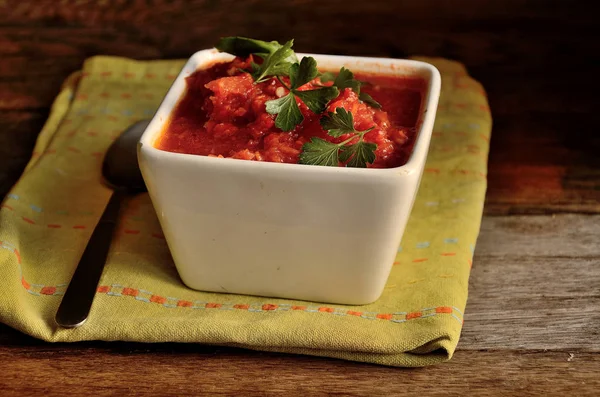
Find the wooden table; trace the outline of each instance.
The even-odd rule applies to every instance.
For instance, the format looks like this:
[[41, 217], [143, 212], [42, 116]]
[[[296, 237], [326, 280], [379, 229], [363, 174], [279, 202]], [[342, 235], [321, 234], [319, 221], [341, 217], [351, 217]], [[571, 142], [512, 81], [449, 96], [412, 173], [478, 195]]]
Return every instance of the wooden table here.
[[487, 88], [494, 120], [489, 167], [489, 185], [482, 229], [475, 256], [462, 340], [452, 362], [428, 368], [405, 370], [326, 359], [256, 352], [199, 345], [112, 343], [47, 344], [0, 325], [0, 388], [2, 395], [125, 394], [155, 395], [214, 394], [244, 395], [267, 394], [349, 394], [364, 395], [415, 394], [535, 395], [540, 394], [598, 395], [600, 388], [600, 147], [597, 68], [599, 48], [595, 17], [583, 1], [523, 0], [519, 1], [431, 0], [390, 2], [369, 0], [365, 1], [225, 2], [201, 1], [186, 5], [181, 1], [78, 1], [44, 2], [0, 0], [0, 198], [19, 177], [62, 81], [92, 54], [113, 54], [142, 59], [186, 57], [195, 50], [211, 46], [219, 36], [235, 34], [282, 40], [294, 36], [298, 51], [401, 57], [412, 53], [460, 59]]

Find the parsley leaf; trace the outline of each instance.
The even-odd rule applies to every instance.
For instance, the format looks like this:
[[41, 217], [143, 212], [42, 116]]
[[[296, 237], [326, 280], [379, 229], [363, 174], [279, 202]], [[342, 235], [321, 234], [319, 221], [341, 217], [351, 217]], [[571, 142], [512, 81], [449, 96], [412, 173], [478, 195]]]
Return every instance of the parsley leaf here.
[[[252, 74], [256, 83], [264, 81], [271, 76], [275, 76], [288, 75], [292, 65], [289, 61], [288, 58], [294, 54], [293, 50], [291, 48], [293, 44], [293, 40], [290, 40], [283, 46], [267, 56], [257, 70]], [[254, 65], [252, 69], [255, 69]]]
[[334, 73], [332, 72], [325, 72], [321, 74], [320, 73], [320, 78], [321, 82], [325, 83], [327, 82], [334, 81], [336, 77]]
[[290, 80], [291, 88], [294, 89], [298, 88], [314, 79], [318, 75], [317, 64], [316, 60], [311, 57], [305, 57], [301, 60], [300, 64], [296, 63], [291, 66], [290, 73]]
[[294, 129], [296, 125], [300, 124], [304, 118], [299, 108], [294, 95], [293, 95], [292, 91], [285, 96], [275, 100], [266, 101], [266, 111], [270, 114], [277, 114], [275, 122], [275, 126], [284, 131], [290, 131]]
[[352, 145], [342, 146], [340, 150], [340, 160], [343, 162], [347, 162], [347, 167], [366, 168], [368, 162], [371, 164], [376, 160], [375, 150], [378, 148], [376, 144], [364, 141], [362, 137], [361, 137], [358, 143]]
[[[313, 138], [310, 142], [303, 145], [303, 151], [300, 156], [300, 163], [304, 164], [319, 165], [339, 165], [339, 161], [345, 163], [347, 167], [366, 168], [368, 164], [372, 164], [376, 158], [375, 152], [377, 148], [376, 144], [364, 141], [364, 135], [375, 128], [375, 126], [363, 131], [357, 131], [354, 127], [354, 122], [352, 113], [339, 106], [334, 113], [329, 113], [320, 120], [321, 126], [327, 131], [330, 136], [337, 138], [346, 134], [352, 134], [349, 138], [340, 143], [333, 143], [317, 138]], [[356, 143], [349, 145], [349, 143], [358, 138]]]
[[279, 43], [275, 41], [268, 42], [244, 37], [232, 36], [234, 37], [225, 37], [221, 38], [215, 47], [222, 52], [227, 52], [233, 55], [243, 57], [253, 54], [266, 53], [266, 54], [274, 52], [282, 46]]
[[361, 86], [368, 84], [359, 80], [354, 79], [354, 74], [348, 69], [342, 66], [337, 76], [330, 72], [326, 72], [321, 75], [321, 81], [323, 82], [334, 81], [333, 85], [342, 91], [346, 88], [350, 88], [358, 95], [360, 100], [370, 106], [378, 109], [382, 106], [368, 94], [361, 91]]
[[344, 108], [337, 108], [335, 113], [329, 112], [327, 117], [320, 118], [320, 123], [323, 129], [327, 130], [329, 135], [336, 138], [342, 135], [355, 132], [354, 125], [353, 116], [351, 112], [347, 112]]
[[326, 108], [329, 101], [335, 98], [339, 95], [339, 90], [335, 87], [326, 87], [313, 90], [300, 91], [294, 90], [291, 92], [303, 101], [310, 110], [317, 114], [324, 112]]
[[341, 135], [353, 133], [362, 136], [375, 128], [375, 126], [363, 131], [359, 131], [355, 130], [354, 125], [353, 114], [342, 107], [337, 107], [334, 113], [330, 112], [325, 116], [321, 118], [320, 123], [323, 129], [327, 130], [329, 135], [336, 138], [341, 136]]
[[311, 57], [304, 57], [300, 63], [292, 65], [290, 72], [290, 76], [291, 92], [303, 101], [310, 110], [317, 114], [324, 112], [326, 108], [327, 103], [339, 95], [338, 89], [334, 87], [325, 87], [312, 90], [299, 91], [298, 88], [313, 80], [318, 75], [317, 64], [316, 60]]
[[[254, 75], [258, 73], [260, 68], [260, 65], [254, 62], [250, 62], [251, 70], [250, 74], [254, 76]], [[244, 71], [243, 69], [242, 71]]]
[[332, 143], [317, 137], [313, 137], [310, 142], [304, 144], [300, 155], [299, 162], [301, 164], [328, 166], [339, 166], [339, 155], [338, 153], [340, 148], [339, 144]]
[[360, 81], [354, 79], [354, 73], [342, 66], [339, 73], [335, 79], [333, 85], [339, 88], [341, 92], [344, 88], [350, 88], [359, 95], [360, 89], [361, 84]]
[[[269, 55], [273, 53], [282, 47], [282, 45], [276, 41], [267, 42], [265, 41], [242, 37], [233, 36], [235, 37], [227, 37], [221, 38], [215, 47], [222, 52], [226, 52], [239, 57], [246, 57], [251, 54], [257, 55], [264, 59]], [[297, 58], [295, 54], [292, 54], [288, 60], [291, 63], [297, 62]]]
[[374, 108], [379, 109], [383, 106], [379, 103], [371, 97], [368, 93], [364, 92], [360, 92], [359, 97], [359, 99], [368, 105]]
[[278, 77], [281, 84], [290, 91], [287, 96], [274, 100], [266, 101], [266, 109], [269, 114], [277, 114], [276, 122], [276, 126], [284, 131], [289, 131], [302, 122], [304, 118], [301, 113], [295, 100], [296, 97], [303, 101], [306, 106], [312, 111], [317, 114], [324, 112], [329, 101], [333, 99], [339, 95], [339, 90], [335, 87], [324, 87], [312, 90], [299, 91], [298, 88], [313, 80], [318, 74], [316, 60], [311, 57], [304, 57], [300, 63], [296, 63], [290, 66], [289, 70], [290, 84], [290, 88]]
[[[250, 72], [256, 84], [274, 77], [289, 91], [286, 96], [264, 102], [267, 113], [276, 115], [275, 126], [284, 131], [292, 131], [304, 118], [296, 100], [301, 100], [313, 113], [319, 114], [325, 111], [329, 102], [338, 96], [340, 91], [349, 88], [355, 92], [361, 101], [377, 109], [382, 106], [368, 94], [361, 91], [361, 85], [365, 83], [355, 79], [353, 73], [343, 66], [337, 75], [331, 72], [318, 73], [316, 60], [311, 57], [304, 57], [300, 62], [292, 49], [293, 39], [282, 45], [275, 41], [269, 42], [242, 37], [223, 37], [215, 47], [220, 51], [229, 53], [239, 57], [254, 55], [262, 59], [262, 63], [250, 62]], [[358, 132], [354, 126], [353, 114], [340, 106], [320, 119], [320, 124], [332, 138], [338, 138], [345, 135], [351, 135], [339, 144], [315, 137], [303, 145], [299, 160], [300, 164], [307, 164], [327, 166], [339, 166], [341, 161], [348, 167], [365, 167], [375, 161], [377, 145], [364, 140], [364, 135], [376, 127]], [[299, 91], [301, 87], [315, 79], [318, 75], [322, 83], [333, 82], [332, 86], [316, 85], [320, 88]], [[289, 76], [289, 87], [280, 77]]]

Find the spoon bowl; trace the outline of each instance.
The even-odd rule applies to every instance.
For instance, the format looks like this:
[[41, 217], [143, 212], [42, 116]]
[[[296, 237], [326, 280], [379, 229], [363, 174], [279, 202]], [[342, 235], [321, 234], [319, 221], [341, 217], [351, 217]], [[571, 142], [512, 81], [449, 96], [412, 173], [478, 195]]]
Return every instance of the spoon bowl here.
[[149, 124], [150, 120], [142, 120], [132, 125], [121, 134], [111, 145], [107, 151], [104, 158], [102, 172], [105, 182], [115, 190], [122, 189], [131, 192], [144, 192], [146, 189], [143, 178], [138, 165], [137, 154], [137, 145], [141, 137]]

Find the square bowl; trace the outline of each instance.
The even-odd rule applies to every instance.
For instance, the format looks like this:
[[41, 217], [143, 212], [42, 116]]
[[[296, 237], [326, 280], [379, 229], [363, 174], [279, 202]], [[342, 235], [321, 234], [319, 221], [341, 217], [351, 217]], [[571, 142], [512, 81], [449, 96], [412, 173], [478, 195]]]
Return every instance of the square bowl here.
[[418, 61], [309, 54], [297, 54], [316, 58], [322, 70], [333, 70], [345, 66], [358, 73], [374, 73], [386, 76], [411, 76], [424, 78], [427, 83], [412, 153], [404, 166], [386, 169], [365, 169], [262, 162], [176, 153], [160, 150], [154, 146], [169, 120], [171, 113], [186, 90], [186, 78], [199, 69], [233, 59], [231, 55], [212, 49], [197, 52], [187, 62], [173, 84], [141, 139], [138, 148], [139, 164], [168, 245], [181, 278], [188, 287], [199, 290], [356, 305], [371, 303], [380, 297], [392, 267], [418, 188], [426, 159], [437, 107], [441, 82], [439, 72], [432, 65]]

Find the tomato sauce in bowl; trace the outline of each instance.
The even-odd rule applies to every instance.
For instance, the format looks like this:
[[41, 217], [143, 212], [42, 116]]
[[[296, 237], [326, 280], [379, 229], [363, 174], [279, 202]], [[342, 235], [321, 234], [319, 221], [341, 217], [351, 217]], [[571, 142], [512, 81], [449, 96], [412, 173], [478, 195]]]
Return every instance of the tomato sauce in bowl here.
[[[260, 161], [287, 163], [298, 163], [302, 147], [314, 136], [337, 144], [347, 139], [352, 135], [345, 135], [335, 138], [327, 134], [320, 124], [321, 115], [314, 114], [301, 100], [297, 101], [304, 120], [291, 131], [285, 132], [275, 126], [275, 116], [266, 112], [265, 102], [280, 98], [289, 92], [276, 78], [255, 84], [250, 74], [242, 70], [250, 68], [249, 59], [237, 58], [230, 62], [220, 63], [194, 73], [186, 78], [187, 90], [172, 112], [171, 117], [155, 144], [156, 148], [171, 152]], [[414, 77], [398, 77], [369, 74], [356, 74], [355, 78], [364, 82], [361, 90], [369, 94], [381, 105], [380, 109], [372, 107], [360, 100], [355, 92], [348, 88], [341, 90], [338, 97], [329, 102], [327, 112], [334, 112], [339, 106], [353, 113], [355, 130], [373, 129], [364, 135], [364, 141], [377, 144], [376, 157], [370, 168], [391, 168], [401, 166], [406, 163], [413, 147], [423, 100], [427, 85], [425, 79]], [[330, 83], [322, 83], [318, 77], [298, 90], [311, 90]]]
[[[138, 147], [139, 165], [179, 275], [186, 286], [196, 290], [362, 306], [374, 302], [383, 293], [414, 202], [426, 162], [441, 86], [441, 76], [434, 66], [420, 61], [316, 54], [297, 54], [301, 61], [284, 73], [263, 72], [262, 64], [253, 67], [254, 77], [248, 75], [248, 62], [214, 48], [200, 51], [191, 56], [175, 80], [140, 140]], [[341, 71], [331, 88], [312, 89], [324, 81], [313, 78], [320, 63], [322, 70]], [[346, 68], [357, 71], [354, 78], [369, 82], [360, 86], [360, 93], [368, 92], [381, 106], [381, 110], [370, 106], [373, 102], [363, 95], [364, 103], [346, 85], [359, 92], [358, 85]], [[275, 97], [288, 108], [274, 108]], [[318, 144], [328, 150], [325, 156], [315, 148]], [[211, 158], [207, 156], [230, 157], [249, 161]], [[307, 108], [301, 98], [305, 98], [313, 110]], [[259, 46], [277, 46], [269, 41]], [[361, 158], [357, 160], [358, 148], [362, 148]], [[353, 158], [346, 156], [354, 148]], [[302, 90], [320, 91], [308, 94]]]

